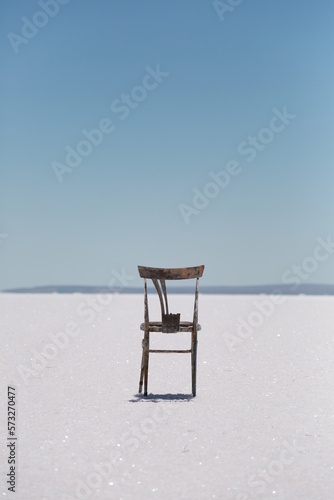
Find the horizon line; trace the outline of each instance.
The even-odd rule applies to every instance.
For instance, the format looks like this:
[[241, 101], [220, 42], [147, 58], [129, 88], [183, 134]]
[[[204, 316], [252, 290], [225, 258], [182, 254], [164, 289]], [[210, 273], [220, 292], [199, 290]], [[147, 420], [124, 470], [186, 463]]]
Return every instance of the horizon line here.
[[[334, 284], [312, 283], [294, 283], [292, 284], [270, 284], [248, 285], [206, 285], [200, 286], [200, 293], [212, 294], [241, 294], [246, 292], [249, 294], [257, 294], [261, 293], [270, 294], [281, 294], [296, 295], [301, 294], [334, 295]], [[133, 287], [127, 286], [112, 287], [95, 285], [40, 285], [42, 286], [6, 288], [0, 291], [0, 293], [64, 293], [81, 293], [85, 294], [110, 293], [127, 293], [134, 294], [143, 292], [143, 287], [138, 285]], [[194, 287], [189, 284], [177, 287], [170, 283], [168, 289], [169, 293], [193, 293]], [[155, 287], [148, 287], [148, 293], [156, 293]]]

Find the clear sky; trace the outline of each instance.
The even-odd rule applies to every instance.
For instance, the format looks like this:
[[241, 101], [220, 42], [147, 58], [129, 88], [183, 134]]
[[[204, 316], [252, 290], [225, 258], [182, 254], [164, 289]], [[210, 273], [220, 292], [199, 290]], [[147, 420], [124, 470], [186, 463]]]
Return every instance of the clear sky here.
[[283, 274], [296, 265], [304, 263], [305, 282], [334, 283], [334, 258], [328, 246], [314, 264], [314, 253], [320, 238], [334, 237], [334, 109], [333, 90], [334, 4], [332, 0], [229, 0], [218, 2], [194, 0], [15, 0], [5, 0], [0, 5], [1, 115], [0, 257], [0, 288], [54, 284], [107, 285], [114, 271], [137, 277], [127, 284], [138, 286], [137, 264], [169, 268], [206, 264], [203, 285], [231, 285], [281, 283]]

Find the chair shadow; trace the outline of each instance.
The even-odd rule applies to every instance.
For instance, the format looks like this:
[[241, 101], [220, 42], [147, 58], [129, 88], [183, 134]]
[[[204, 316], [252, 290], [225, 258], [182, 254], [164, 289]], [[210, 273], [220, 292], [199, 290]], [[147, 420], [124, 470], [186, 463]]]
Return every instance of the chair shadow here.
[[183, 393], [173, 394], [170, 393], [166, 394], [153, 394], [151, 393], [146, 396], [142, 395], [144, 394], [137, 394], [133, 395], [135, 399], [130, 399], [129, 402], [134, 403], [136, 403], [142, 401], [147, 401], [151, 402], [156, 403], [160, 401], [176, 401], [174, 400], [190, 402], [193, 398], [193, 394], [181, 394]]

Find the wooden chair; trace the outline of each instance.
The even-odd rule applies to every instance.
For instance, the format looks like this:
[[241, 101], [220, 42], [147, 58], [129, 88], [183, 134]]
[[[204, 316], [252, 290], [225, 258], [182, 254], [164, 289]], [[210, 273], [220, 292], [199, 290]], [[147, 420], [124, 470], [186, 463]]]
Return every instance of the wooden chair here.
[[[144, 395], [147, 396], [149, 353], [191, 353], [192, 387], [192, 394], [196, 397], [196, 377], [197, 355], [197, 332], [202, 328], [198, 323], [198, 301], [199, 279], [202, 275], [204, 270], [204, 265], [200, 266], [184, 268], [157, 268], [138, 266], [139, 275], [144, 279], [144, 323], [140, 324], [140, 328], [144, 333], [144, 337], [142, 341], [142, 358], [139, 387], [139, 393], [142, 393], [143, 379], [144, 381]], [[193, 318], [193, 322], [180, 321], [180, 313], [176, 314], [169, 313], [166, 284], [165, 280], [183, 280], [185, 279], [196, 279], [195, 296]], [[149, 348], [150, 344], [150, 332], [172, 333], [183, 332], [191, 332], [191, 349], [187, 350], [152, 350]], [[161, 321], [157, 322], [153, 322], [149, 320], [149, 316], [147, 290], [147, 279], [151, 279], [155, 287], [159, 297], [161, 309]]]

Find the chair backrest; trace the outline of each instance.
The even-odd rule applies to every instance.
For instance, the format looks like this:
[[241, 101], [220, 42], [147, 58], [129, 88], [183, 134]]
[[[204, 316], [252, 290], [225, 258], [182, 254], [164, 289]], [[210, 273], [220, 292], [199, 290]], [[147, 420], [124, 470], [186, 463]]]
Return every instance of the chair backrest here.
[[203, 273], [205, 265], [200, 266], [180, 268], [158, 268], [150, 267], [138, 266], [139, 275], [143, 278], [154, 279], [173, 280], [192, 279], [201, 277]]
[[198, 282], [203, 273], [205, 265], [200, 266], [180, 268], [158, 268], [138, 266], [139, 275], [145, 280], [144, 288], [145, 294], [145, 322], [149, 322], [148, 315], [147, 286], [146, 279], [151, 279], [155, 287], [159, 297], [161, 309], [162, 324], [163, 332], [170, 333], [176, 332], [179, 325], [180, 318], [180, 314], [173, 314], [169, 313], [168, 300], [165, 280], [175, 280], [196, 279], [195, 299], [194, 308], [194, 321], [197, 325], [198, 297]]

